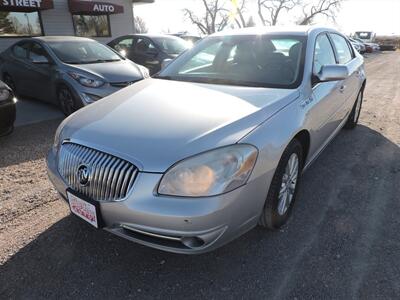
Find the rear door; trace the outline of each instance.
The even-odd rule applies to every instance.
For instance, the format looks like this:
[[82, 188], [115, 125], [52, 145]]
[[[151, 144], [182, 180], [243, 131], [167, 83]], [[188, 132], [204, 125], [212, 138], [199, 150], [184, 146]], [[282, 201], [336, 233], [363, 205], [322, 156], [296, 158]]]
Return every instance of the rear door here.
[[27, 74], [28, 79], [27, 86], [29, 88], [31, 96], [42, 101], [51, 102], [55, 101], [55, 95], [52, 77], [55, 69], [55, 66], [53, 61], [48, 53], [40, 43], [33, 42], [28, 53]]
[[16, 87], [16, 92], [23, 95], [29, 95], [29, 87], [27, 86], [29, 82], [29, 77], [26, 72], [29, 64], [28, 57], [28, 53], [31, 46], [31, 42], [27, 41], [22, 41], [13, 46], [11, 50], [11, 61], [8, 61], [5, 67], [4, 71], [8, 73], [11, 77]]

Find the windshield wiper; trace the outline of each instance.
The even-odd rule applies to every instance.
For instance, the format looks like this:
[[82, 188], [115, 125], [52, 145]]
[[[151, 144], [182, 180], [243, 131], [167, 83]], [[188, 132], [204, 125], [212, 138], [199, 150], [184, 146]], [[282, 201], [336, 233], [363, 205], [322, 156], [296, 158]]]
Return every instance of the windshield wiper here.
[[175, 80], [172, 76], [168, 76], [155, 75], [152, 77], [158, 79], [171, 80]]
[[226, 85], [242, 86], [255, 87], [266, 87], [266, 84], [258, 82], [246, 81], [230, 79], [217, 78], [207, 77], [194, 77], [178, 76], [173, 78], [173, 80], [190, 82], [199, 83], [215, 84]]
[[80, 63], [85, 64], [101, 63], [109, 62], [120, 61], [120, 59], [96, 59], [98, 60], [86, 61]]

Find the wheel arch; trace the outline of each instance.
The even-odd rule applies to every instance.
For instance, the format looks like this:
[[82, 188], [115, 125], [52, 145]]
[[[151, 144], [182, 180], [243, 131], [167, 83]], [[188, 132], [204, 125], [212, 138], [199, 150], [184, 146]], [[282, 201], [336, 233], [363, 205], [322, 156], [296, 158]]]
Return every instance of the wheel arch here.
[[292, 140], [296, 139], [302, 144], [303, 148], [303, 163], [306, 164], [310, 148], [311, 138], [310, 134], [306, 129], [302, 129], [304, 130], [299, 131], [293, 138]]

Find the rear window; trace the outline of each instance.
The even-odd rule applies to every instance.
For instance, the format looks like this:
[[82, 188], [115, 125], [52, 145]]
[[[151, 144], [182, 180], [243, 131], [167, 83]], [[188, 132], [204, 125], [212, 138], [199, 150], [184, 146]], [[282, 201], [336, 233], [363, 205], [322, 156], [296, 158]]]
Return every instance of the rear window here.
[[16, 57], [20, 58], [25, 59], [28, 57], [28, 52], [30, 44], [28, 43], [22, 43], [15, 45], [13, 48], [13, 53]]

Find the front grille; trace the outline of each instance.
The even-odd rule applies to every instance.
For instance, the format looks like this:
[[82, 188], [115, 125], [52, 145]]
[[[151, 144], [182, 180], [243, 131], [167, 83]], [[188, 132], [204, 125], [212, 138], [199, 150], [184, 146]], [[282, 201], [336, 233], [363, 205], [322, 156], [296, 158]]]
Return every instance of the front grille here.
[[[117, 201], [126, 197], [134, 182], [138, 171], [136, 166], [124, 160], [97, 150], [73, 143], [68, 143], [61, 144], [58, 161], [58, 169], [60, 174], [69, 187], [75, 191], [80, 193], [94, 200], [101, 201]], [[88, 171], [87, 182], [82, 183], [78, 170], [83, 167]]]
[[121, 88], [126, 87], [133, 84], [133, 83], [137, 82], [137, 80], [135, 81], [119, 82], [110, 83], [110, 85], [114, 86], [115, 87]]

